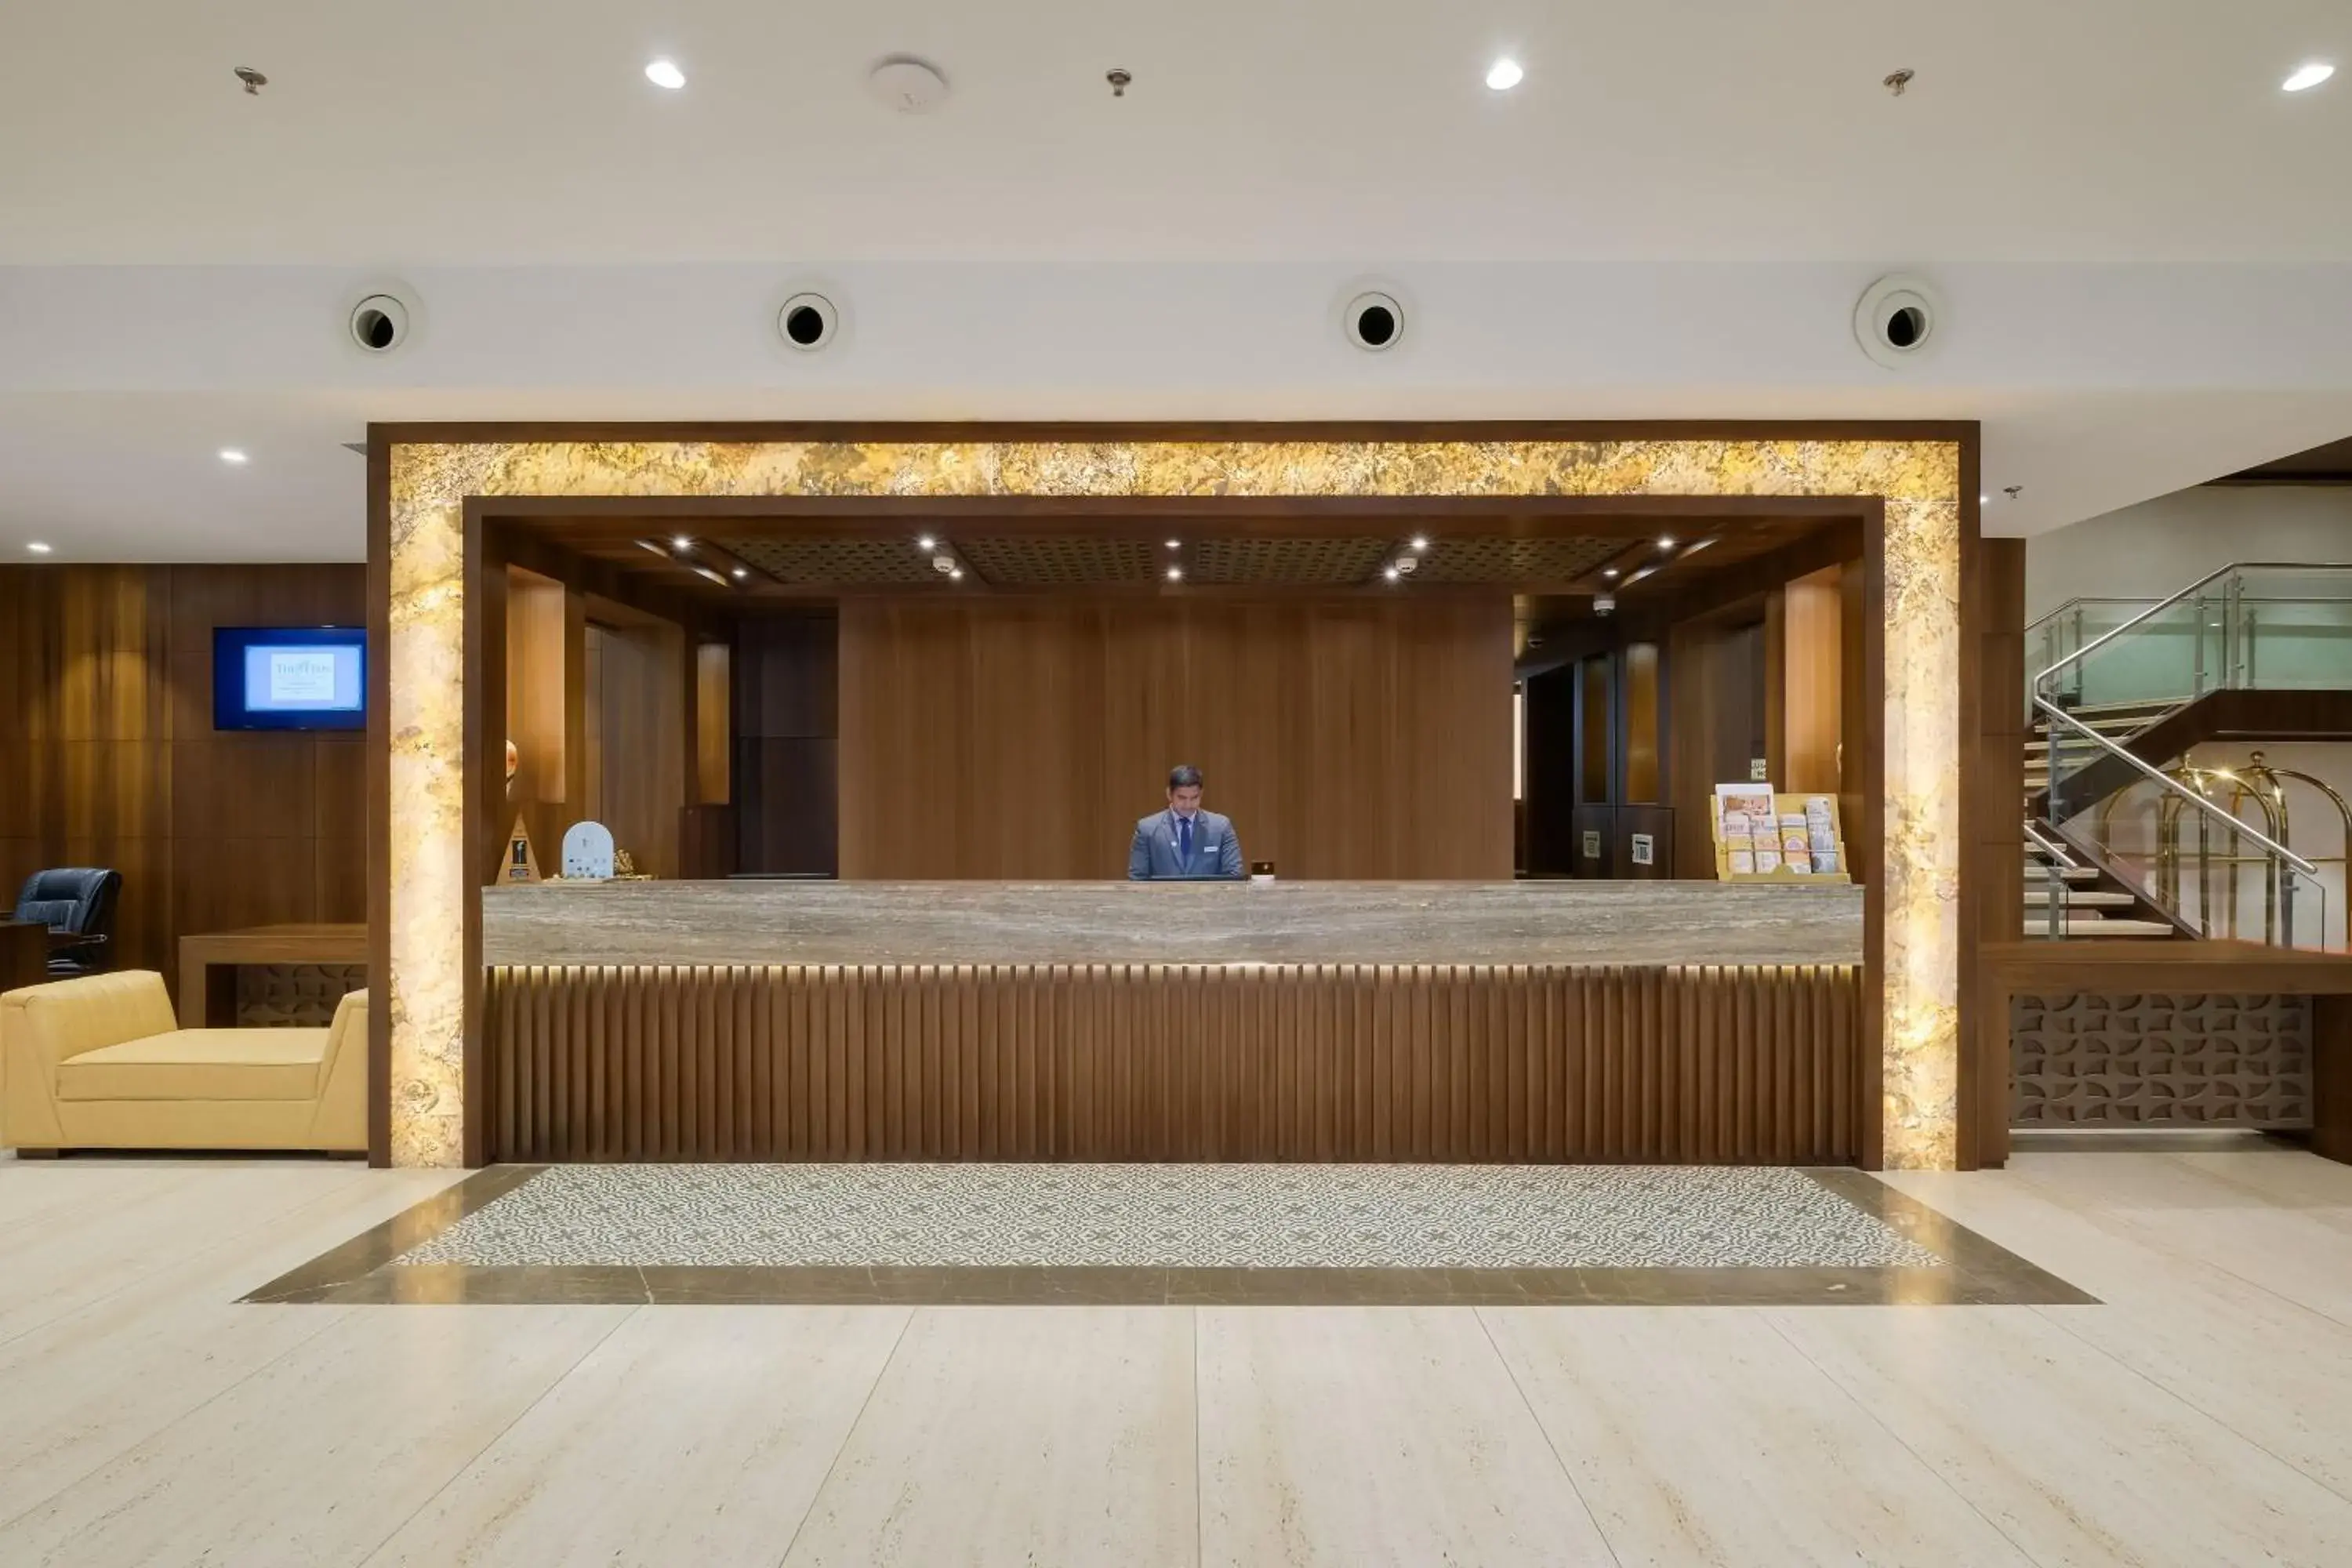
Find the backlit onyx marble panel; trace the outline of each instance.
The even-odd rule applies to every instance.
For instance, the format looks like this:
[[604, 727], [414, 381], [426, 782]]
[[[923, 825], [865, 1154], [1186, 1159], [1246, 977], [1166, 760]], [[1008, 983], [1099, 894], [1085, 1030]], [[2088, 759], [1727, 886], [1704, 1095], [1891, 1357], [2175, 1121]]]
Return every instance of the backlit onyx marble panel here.
[[397, 445], [390, 462], [392, 850], [389, 1002], [394, 1159], [400, 1163], [452, 1164], [461, 1157], [463, 993], [462, 503], [472, 496], [1291, 496], [1878, 497], [1885, 500], [1885, 1158], [1891, 1166], [1947, 1167], [1954, 1162], [1957, 1073], [1960, 447], [1942, 440], [1613, 440], [1607, 441], [583, 442], [533, 441]]

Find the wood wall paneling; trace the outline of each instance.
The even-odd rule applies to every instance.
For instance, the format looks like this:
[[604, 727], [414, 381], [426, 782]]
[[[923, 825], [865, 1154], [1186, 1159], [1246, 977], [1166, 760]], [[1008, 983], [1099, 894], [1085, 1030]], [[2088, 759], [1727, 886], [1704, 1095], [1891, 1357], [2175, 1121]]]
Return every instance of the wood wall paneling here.
[[696, 714], [695, 784], [691, 805], [728, 805], [732, 797], [731, 647], [723, 642], [701, 642], [694, 649], [695, 710]]
[[1793, 792], [1836, 792], [1841, 786], [1839, 752], [1843, 731], [1843, 607], [1840, 567], [1831, 567], [1789, 583], [1782, 594], [1780, 685], [1781, 694], [1782, 754], [1775, 782], [1779, 788]]
[[1119, 878], [1136, 820], [1162, 804], [1167, 769], [1188, 762], [1204, 770], [1211, 806], [1233, 817], [1247, 858], [1274, 860], [1280, 874], [1323, 878], [1509, 877], [1512, 858], [1510, 623], [1504, 601], [1278, 603], [1195, 600], [1047, 602], [974, 599], [951, 602], [852, 601], [840, 607], [840, 868], [844, 877], [874, 878]]
[[1664, 800], [1661, 763], [1660, 647], [1654, 642], [1639, 641], [1627, 644], [1622, 652], [1624, 697], [1624, 773], [1622, 798], [1628, 804], [1662, 804]]
[[59, 865], [107, 865], [124, 873], [113, 961], [118, 968], [156, 968], [176, 983], [178, 935], [237, 925], [357, 919], [364, 907], [362, 739], [354, 732], [216, 732], [212, 726], [212, 636], [216, 626], [362, 625], [364, 569], [355, 565], [176, 566], [0, 565], [0, 888], [8, 904], [31, 870]]
[[[1972, 700], [1965, 705], [1963, 735], [1965, 803], [1961, 882], [1971, 892], [1973, 929], [1962, 931], [1966, 979], [1972, 984], [1976, 950], [1984, 944], [2017, 942], [2023, 938], [2023, 849], [2021, 827], [2024, 793], [2025, 541], [2019, 539], [1979, 539], [1974, 552], [1974, 614], [1967, 628], [1974, 637]], [[1977, 1100], [1971, 1166], [1998, 1166], [2006, 1161], [2012, 1077], [2006, 1005], [1963, 1036], [1968, 1088]], [[1976, 1048], [1996, 1018], [2000, 1049], [1989, 1054]]]
[[862, 1160], [1852, 1163], [1857, 1152], [1860, 977], [1853, 968], [1665, 969], [1328, 965], [1328, 966], [852, 966], [492, 969], [485, 997], [488, 1159], [507, 1161]]
[[618, 626], [599, 620], [585, 626], [586, 673], [583, 719], [586, 816], [610, 828], [617, 849], [628, 850], [639, 872], [662, 879], [677, 876], [687, 770], [674, 761], [685, 754], [685, 711], [688, 679], [683, 630], [656, 619]]
[[830, 609], [821, 614], [750, 617], [739, 623], [732, 661], [734, 682], [733, 724], [735, 824], [738, 866], [743, 872], [832, 876], [838, 870], [838, 705], [841, 682], [837, 621]]
[[1526, 868], [1531, 876], [1567, 876], [1575, 874], [1578, 846], [1575, 819], [1576, 767], [1575, 730], [1576, 666], [1569, 665], [1530, 674], [1524, 683], [1524, 809], [1526, 819]]

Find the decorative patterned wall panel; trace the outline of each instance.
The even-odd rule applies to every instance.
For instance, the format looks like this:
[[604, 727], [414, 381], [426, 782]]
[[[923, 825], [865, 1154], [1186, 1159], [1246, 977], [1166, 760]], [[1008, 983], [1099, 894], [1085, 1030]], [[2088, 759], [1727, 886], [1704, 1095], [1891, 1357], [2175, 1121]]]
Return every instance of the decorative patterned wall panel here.
[[492, 967], [487, 991], [488, 1157], [493, 1161], [903, 1160], [1851, 1163], [1857, 1155], [1860, 975], [1853, 967], [1634, 968], [1343, 965], [1196, 966], [1115, 964], [1011, 966]]
[[1241, 584], [1363, 585], [1372, 583], [1395, 542], [1385, 538], [1358, 537], [1208, 538], [1188, 546], [1185, 556], [1189, 579], [1198, 584]]
[[1587, 537], [1479, 538], [1444, 537], [1433, 541], [1417, 573], [1417, 580], [1440, 583], [1564, 584], [1602, 565], [1626, 547], [1627, 540]]
[[368, 984], [364, 964], [237, 964], [236, 1023], [238, 1027], [329, 1026], [341, 997]]
[[1059, 536], [1041, 538], [1001, 537], [959, 537], [954, 542], [966, 562], [990, 584], [1009, 587], [1138, 585], [1160, 579], [1160, 548], [1140, 540]]
[[2294, 1129], [2312, 1125], [2311, 1011], [2308, 996], [2152, 994], [2117, 996], [2016, 997], [2012, 1000], [2013, 1124], [2020, 1128], [2174, 1126]]
[[721, 548], [784, 584], [919, 584], [940, 579], [930, 553], [918, 549], [912, 530], [905, 538], [767, 538], [751, 536], [714, 540]]

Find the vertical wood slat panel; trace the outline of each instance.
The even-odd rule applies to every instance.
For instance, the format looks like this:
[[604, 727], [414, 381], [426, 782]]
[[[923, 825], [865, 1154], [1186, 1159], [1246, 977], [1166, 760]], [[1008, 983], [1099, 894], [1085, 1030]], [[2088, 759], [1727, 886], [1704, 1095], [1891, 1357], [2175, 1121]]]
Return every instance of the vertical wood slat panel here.
[[1854, 1067], [1861, 1042], [1860, 976], [1853, 968], [1586, 968], [1327, 965], [1236, 967], [1116, 965], [493, 968], [487, 976], [486, 1132], [490, 1158], [508, 1161], [979, 1159], [1850, 1163], [1861, 1145]]

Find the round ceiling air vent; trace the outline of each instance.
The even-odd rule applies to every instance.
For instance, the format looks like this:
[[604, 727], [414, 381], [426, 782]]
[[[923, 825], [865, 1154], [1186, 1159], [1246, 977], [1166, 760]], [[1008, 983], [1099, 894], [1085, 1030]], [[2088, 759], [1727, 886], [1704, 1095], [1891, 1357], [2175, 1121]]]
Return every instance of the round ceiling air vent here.
[[1935, 340], [1943, 309], [1934, 289], [1921, 279], [1892, 274], [1877, 280], [1864, 293], [1855, 307], [1852, 326], [1858, 344], [1872, 361], [1888, 369], [1905, 369], [1918, 360]]
[[946, 100], [950, 90], [946, 79], [936, 67], [913, 56], [891, 56], [877, 63], [869, 74], [868, 86], [878, 100], [903, 113], [927, 113]]

